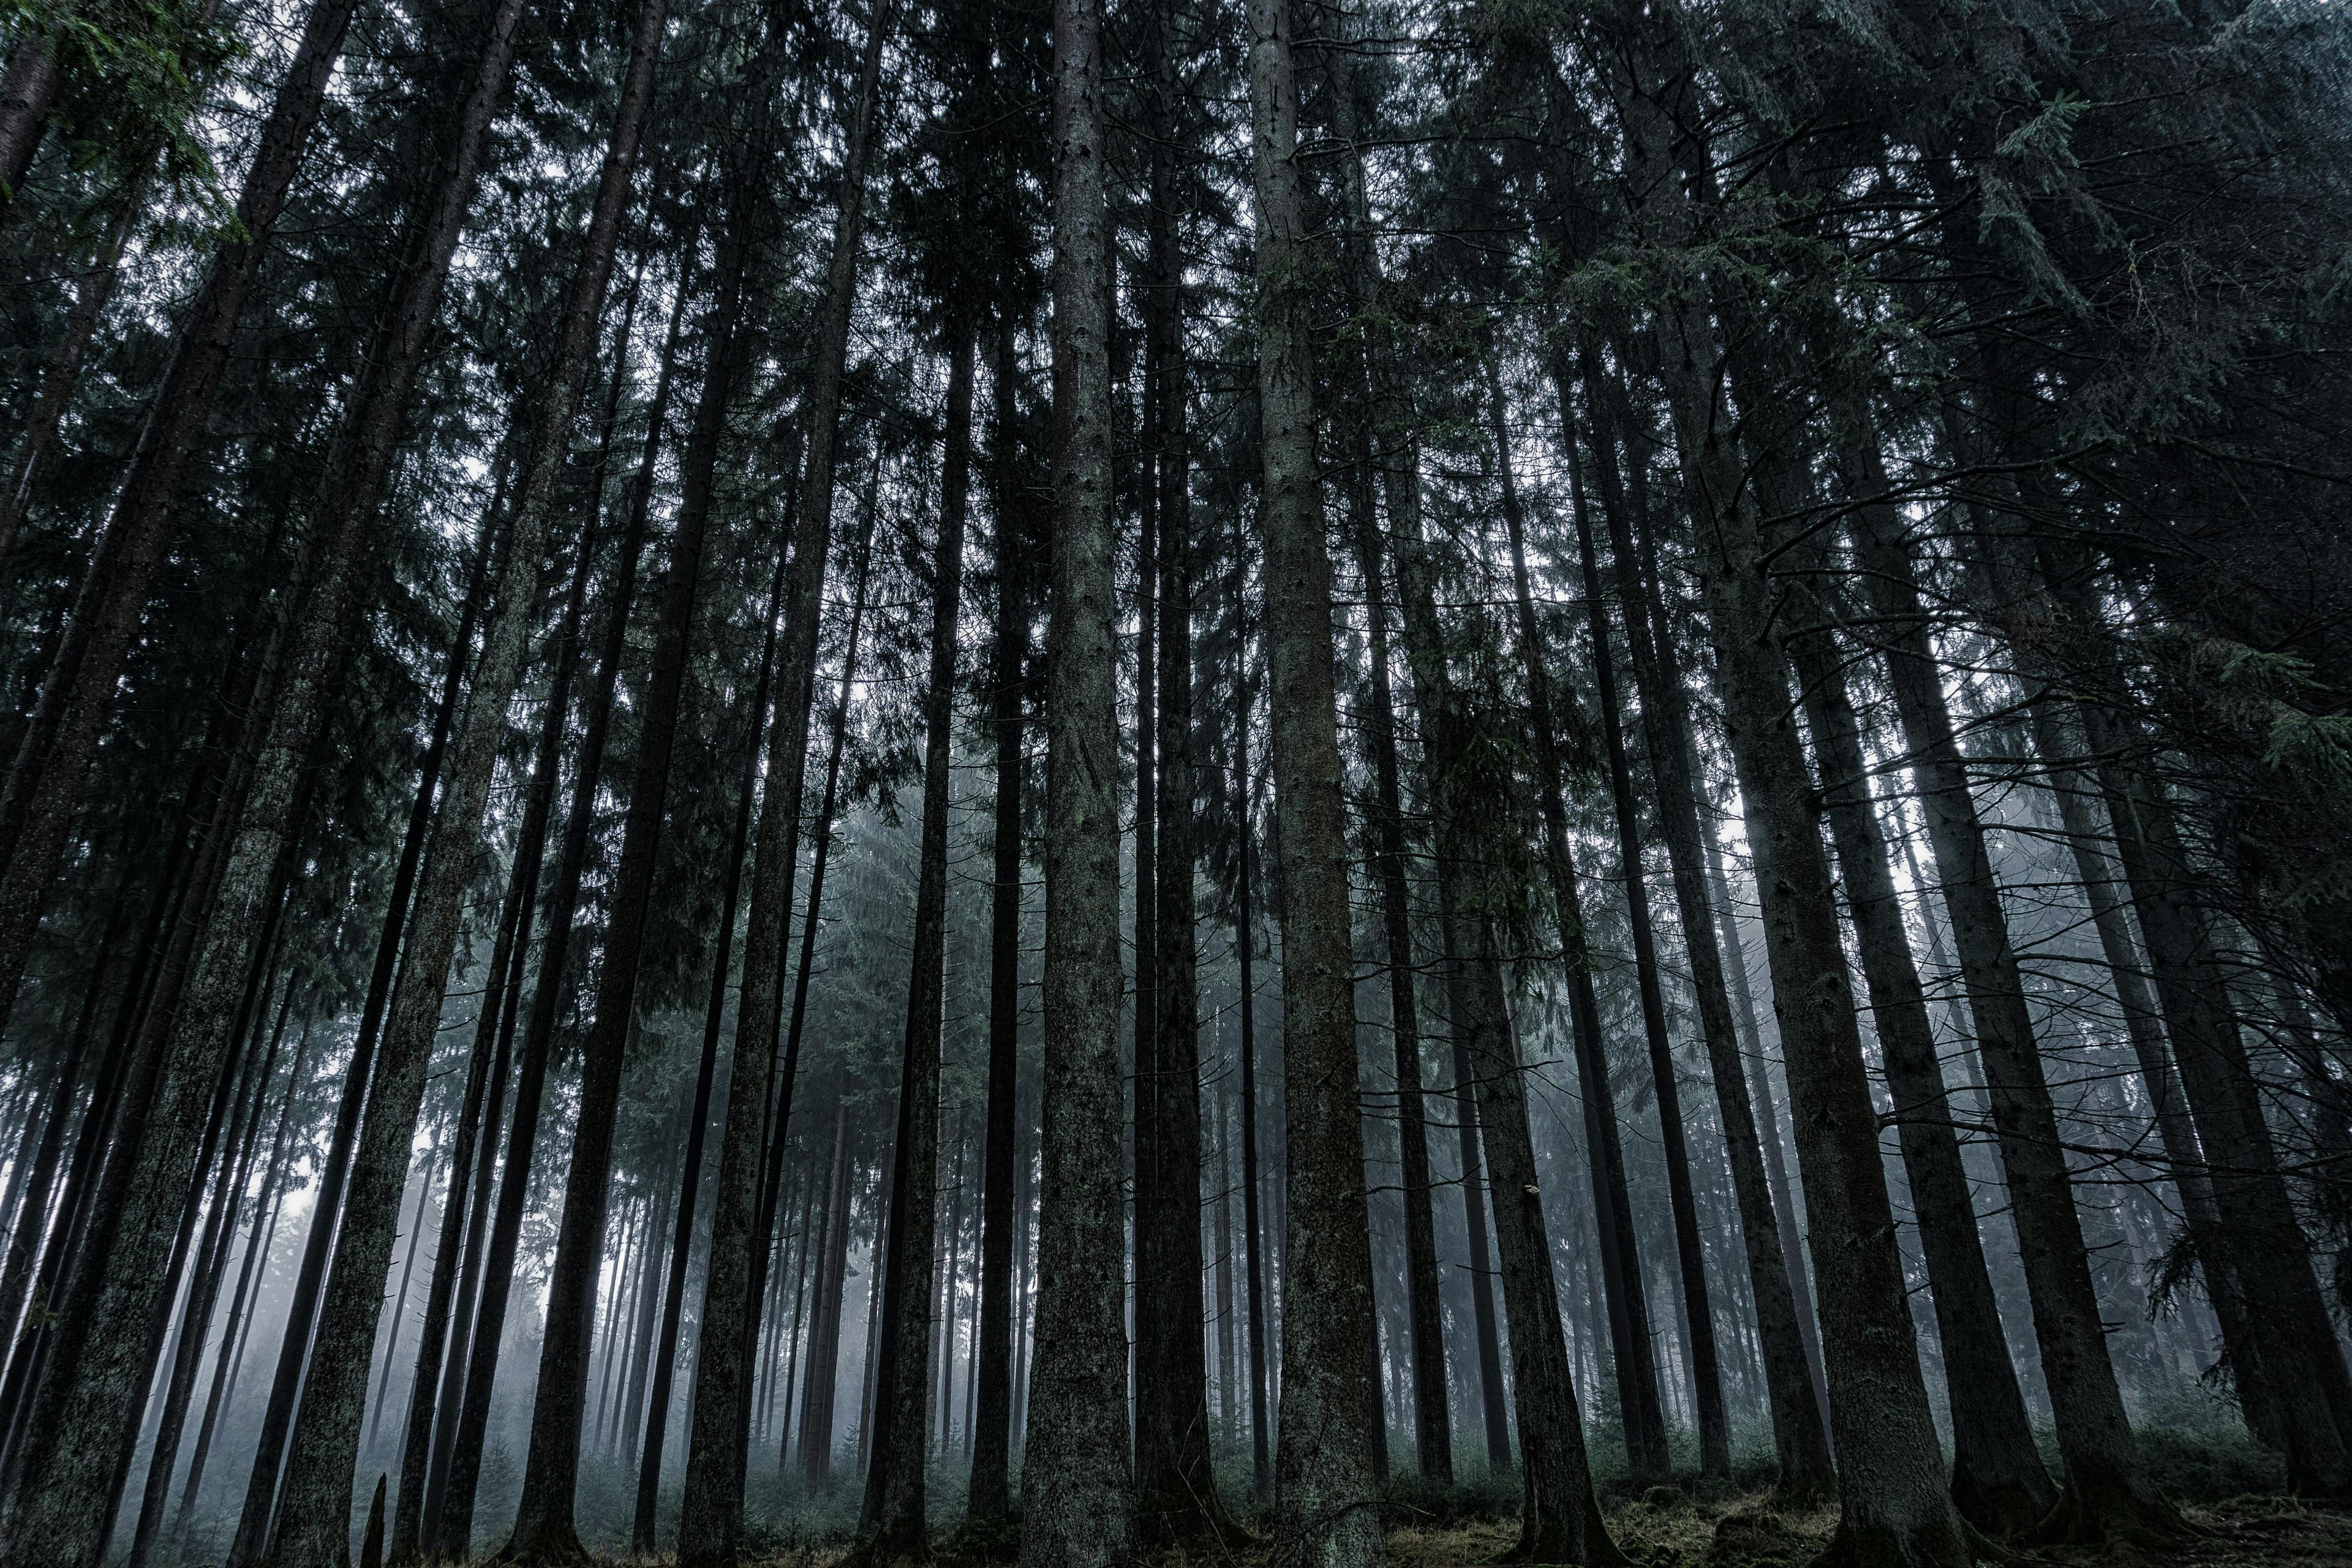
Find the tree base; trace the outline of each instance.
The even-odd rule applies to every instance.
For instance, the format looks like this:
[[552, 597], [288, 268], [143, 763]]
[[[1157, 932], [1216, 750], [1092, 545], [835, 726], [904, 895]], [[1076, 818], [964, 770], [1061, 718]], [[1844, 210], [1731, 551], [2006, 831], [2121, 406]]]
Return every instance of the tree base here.
[[1546, 1565], [1572, 1565], [1576, 1568], [1633, 1568], [1632, 1562], [1615, 1543], [1601, 1514], [1597, 1501], [1589, 1495], [1585, 1503], [1581, 1542], [1559, 1516], [1549, 1512], [1525, 1519], [1520, 1539], [1511, 1547], [1489, 1561], [1495, 1563], [1542, 1568]]
[[569, 1519], [558, 1522], [529, 1528], [520, 1526], [508, 1542], [490, 1561], [499, 1568], [583, 1568], [593, 1561], [579, 1539], [575, 1526]]
[[1954, 1530], [1925, 1525], [1906, 1531], [1884, 1527], [1859, 1531], [1843, 1520], [1829, 1543], [1808, 1568], [1975, 1568], [1979, 1562], [2007, 1563], [2016, 1561], [2013, 1555], [1962, 1524]]
[[2063, 1489], [2057, 1506], [2020, 1540], [2026, 1546], [2082, 1545], [2119, 1545], [2147, 1552], [2174, 1552], [2207, 1535], [2161, 1498], [2142, 1496], [2121, 1488], [2103, 1489], [2097, 1496], [2071, 1484]]

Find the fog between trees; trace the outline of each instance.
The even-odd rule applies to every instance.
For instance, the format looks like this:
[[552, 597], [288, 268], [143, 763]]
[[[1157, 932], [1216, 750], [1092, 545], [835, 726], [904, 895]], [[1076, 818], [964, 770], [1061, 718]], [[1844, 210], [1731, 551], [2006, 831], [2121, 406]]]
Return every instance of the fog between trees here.
[[2352, 33], [2320, 0], [2215, 5], [1181, 0], [992, 5], [14, 0], [0, 79], [0, 1560], [27, 1568], [778, 1556], [1117, 1564], [1178, 1552], [1361, 1567], [1399, 1561], [1898, 1563], [2217, 1549], [2260, 1492], [2308, 1540], [2352, 1489], [2351, 534], [2346, 531]]

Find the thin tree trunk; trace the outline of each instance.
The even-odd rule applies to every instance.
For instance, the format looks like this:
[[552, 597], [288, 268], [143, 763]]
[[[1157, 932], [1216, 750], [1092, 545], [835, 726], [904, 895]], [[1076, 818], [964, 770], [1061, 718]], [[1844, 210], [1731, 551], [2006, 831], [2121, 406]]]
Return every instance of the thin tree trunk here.
[[1790, 651], [1820, 766], [1822, 791], [1885, 1070], [1937, 1326], [1953, 1431], [1952, 1493], [1963, 1515], [1984, 1531], [2005, 1535], [2020, 1533], [2046, 1519], [2059, 1500], [2035, 1447], [2027, 1409], [2003, 1332], [1926, 1003], [1906, 934], [1843, 673], [1843, 654], [1823, 628], [1793, 641]]
[[[1633, 785], [1622, 732], [1608, 623], [1590, 552], [1589, 523], [1580, 513], [1580, 535], [1584, 537], [1588, 622], [1591, 634], [1596, 699], [1608, 760], [1637, 985], [1666, 1176], [1703, 1474], [1726, 1475], [1729, 1467], [1728, 1428], [1678, 1086], [1666, 1024]], [[1496, 440], [1504, 512], [1511, 543], [1522, 642], [1530, 665], [1548, 660], [1524, 566], [1524, 521], [1509, 461], [1507, 420], [1499, 373], [1490, 353], [1486, 368], [1490, 422]]]
[[[1738, 1212], [1780, 1473], [1777, 1491], [1791, 1500], [1827, 1497], [1835, 1485], [1823, 1411], [1813, 1380], [1787, 1250], [1766, 1173], [1708, 897], [1685, 691], [1670, 654], [1662, 656], [1665, 628], [1650, 604], [1633, 545], [1633, 519], [1622, 491], [1613, 447], [1596, 426], [1592, 431], [1614, 561], [1614, 578], [1633, 659], [1657, 798], [1660, 826], [1668, 847], [1677, 908]], [[1568, 440], [1571, 497], [1589, 597], [1598, 604], [1599, 584], [1582, 482], [1571, 436]], [[1513, 558], [1525, 624], [1532, 608], [1518, 546]], [[1565, 369], [1555, 372], [1566, 429], [1570, 400]], [[1588, 390], [1599, 393], [1597, 376], [1587, 376]]]
[[1201, 1220], [1202, 1145], [1196, 920], [1192, 640], [1193, 535], [1182, 260], [1179, 254], [1176, 151], [1170, 142], [1179, 87], [1162, 19], [1148, 25], [1152, 111], [1159, 132], [1152, 141], [1147, 330], [1145, 448], [1153, 459], [1142, 483], [1157, 529], [1157, 553], [1147, 551], [1141, 569], [1157, 574], [1155, 629], [1153, 834], [1138, 836], [1138, 885], [1152, 889], [1150, 942], [1138, 944], [1139, 995], [1149, 961], [1150, 1027], [1139, 1003], [1136, 1094], [1137, 1463], [1139, 1542], [1147, 1545], [1242, 1539], [1218, 1495], [1209, 1424]]
[[882, 1296], [875, 1411], [860, 1525], [877, 1562], [925, 1554], [927, 1332], [918, 1315], [929, 1302], [937, 1197], [937, 1145], [948, 890], [949, 821], [959, 630], [971, 467], [976, 322], [971, 280], [958, 279], [951, 312], [940, 514], [931, 569], [932, 625], [924, 712], [925, 745], [919, 875], [889, 1207], [880, 1267]]
[[229, 1402], [246, 1330], [249, 1328], [248, 1303], [257, 1310], [259, 1295], [253, 1288], [257, 1268], [264, 1265], [288, 1174], [289, 1136], [296, 1097], [302, 1085], [311, 1037], [311, 1024], [306, 1019], [289, 1075], [261, 1189], [254, 1203], [252, 1229], [226, 1322], [214, 1377], [191, 1454], [190, 1466], [170, 1531], [173, 1541], [185, 1544], [219, 1417]]
[[[579, 634], [594, 555], [593, 511], [583, 536], [556, 641], [550, 689], [477, 1026], [456, 1136], [452, 1172], [421, 1327], [416, 1374], [412, 1384], [391, 1533], [390, 1560], [404, 1563], [422, 1551], [429, 1483], [446, 1470], [446, 1454], [435, 1452], [436, 1437], [445, 1450], [454, 1424], [464, 1353], [448, 1350], [453, 1293], [461, 1342], [477, 1286], [498, 1130], [535, 898], [557, 780], [558, 754], [577, 662]], [[633, 280], [620, 339], [625, 345], [639, 293]]]
[[[1661, 359], [1697, 541], [1704, 606], [1718, 660], [1717, 679], [1756, 862], [1793, 1110], [1803, 1134], [1798, 1143], [1821, 1296], [1831, 1421], [1840, 1468], [1841, 1519], [1826, 1563], [1962, 1568], [1975, 1558], [1949, 1495], [1949, 1480], [1921, 1379], [1857, 1019], [1810, 773], [1789, 710], [1787, 665], [1774, 637], [1774, 592], [1749, 493], [1708, 391], [1720, 359], [1712, 323], [1694, 301], [1679, 307], [1665, 324]], [[1629, 129], [1644, 168], [1662, 156], [1666, 135], [1654, 106], [1643, 102]], [[1679, 234], [1675, 221], [1644, 214], [1658, 233]]]
[[[253, 1037], [268, 1040], [259, 1068], [225, 1140], [203, 1238], [197, 1246], [173, 1352], [163, 1360], [169, 1370], [129, 1559], [131, 1568], [141, 1568], [151, 1557], [162, 1527], [186, 1417], [202, 1362], [251, 1170], [257, 1151], [259, 1120], [282, 1038], [292, 991], [290, 977], [274, 1027], [267, 1021], [268, 982], [265, 977], [259, 999], [265, 1005], [252, 1010]], [[270, 942], [258, 966], [264, 977], [276, 966], [278, 921], [273, 917]], [[250, 1064], [254, 1047], [249, 1041], [239, 1044], [236, 1059]]]
[[1136, 1540], [1125, 1378], [1123, 1205], [1118, 1184], [1101, 1180], [1102, 1162], [1120, 1147], [1124, 1104], [1119, 1044], [1120, 990], [1115, 533], [1105, 185], [1102, 15], [1098, 0], [1055, 0], [1053, 25], [1053, 496], [1046, 716], [1045, 951], [1042, 974], [1044, 1123], [1036, 1333], [1025, 1473], [1054, 1479], [1024, 1494], [1020, 1556], [1024, 1568], [1095, 1568], [1126, 1560]]
[[2347, 1491], [2347, 1378], [2343, 1357], [2309, 1265], [2310, 1247], [2292, 1207], [2236, 1018], [2224, 992], [2206, 915], [2196, 901], [2187, 851], [2162, 785], [2128, 764], [2132, 737], [2116, 714], [2087, 702], [2082, 709], [2095, 753], [2115, 759], [2101, 764], [2101, 781], [2165, 1017], [2230, 1250], [2226, 1255], [2259, 1337], [2251, 1342], [2263, 1390], [2278, 1415], [2291, 1489], [2336, 1497]]
[[847, 1188], [850, 1172], [845, 1099], [836, 1096], [833, 1142], [825, 1190], [824, 1219], [819, 1239], [817, 1276], [808, 1349], [808, 1378], [804, 1386], [801, 1441], [803, 1476], [812, 1493], [821, 1493], [830, 1489], [839, 1354], [839, 1331], [847, 1247]]
[[[766, 612], [760, 672], [751, 710], [751, 730], [728, 860], [692, 1121], [684, 1156], [685, 1168], [661, 1303], [659, 1337], [652, 1354], [650, 1405], [644, 1407], [644, 1365], [631, 1382], [625, 1421], [631, 1454], [638, 1458], [640, 1469], [633, 1528], [633, 1547], [641, 1552], [655, 1550], [655, 1516], [698, 1197], [698, 1172], [706, 1139], [719, 1037], [722, 1028], [753, 796], [756, 791], [760, 737], [765, 728], [776, 638], [776, 616], [785, 581], [785, 563], [780, 558]], [[644, 1434], [642, 1451], [636, 1447], [640, 1429]]]
[[[368, 1434], [363, 1450], [373, 1450], [379, 1439], [382, 1415], [397, 1354], [400, 1334], [405, 1316], [405, 1309], [435, 1175], [435, 1163], [440, 1152], [436, 1130], [435, 1141], [429, 1143], [420, 1170], [421, 1184], [416, 1206], [409, 1232], [409, 1244], [403, 1268], [400, 1286], [394, 1299], [394, 1309], [375, 1396], [372, 1402]], [[455, 1186], [442, 1204], [445, 1212], [456, 1205]]]
[[1867, 508], [1857, 519], [1857, 552], [1925, 815], [1981, 1056], [2064, 1472], [2061, 1509], [2042, 1530], [2049, 1539], [2079, 1542], [2179, 1532], [2182, 1524], [2145, 1471], [2110, 1359], [2056, 1118], [1962, 753], [1953, 731], [1900, 522], [1892, 507]]
[[1019, 458], [1018, 374], [1013, 323], [1007, 311], [997, 321], [992, 383], [994, 409], [994, 569], [997, 593], [992, 692], [994, 782], [987, 1091], [982, 1180], [977, 1416], [966, 1518], [974, 1521], [1001, 1520], [1010, 1511], [1016, 1274], [1014, 1244], [1020, 1002], [1020, 923], [1024, 899], [1023, 863], [1024, 674], [1029, 638], [1024, 538], [1028, 518]]
[[[353, 0], [313, 0], [298, 46], [260, 132], [229, 229], [188, 312], [80, 585], [0, 795], [0, 844], [7, 847], [0, 880], [0, 1018], [12, 1008], [117, 691], [186, 478], [200, 450], [241, 321], [306, 149], [356, 5]], [[78, 1385], [58, 1409], [71, 1411], [74, 1424], [48, 1446], [51, 1458], [26, 1475], [26, 1499], [39, 1494], [36, 1538], [58, 1548], [107, 1528], [88, 1501], [95, 1473], [85, 1458], [89, 1435], [100, 1436], [100, 1455], [113, 1452], [116, 1393], [89, 1397], [124, 1375], [110, 1364], [82, 1384], [78, 1346], [64, 1345], [53, 1363]], [[41, 82], [28, 95], [13, 62], [0, 122], [0, 178], [30, 152], [17, 128], [37, 144], [43, 114], [31, 113]], [[120, 1251], [123, 1267], [140, 1286], [125, 1322], [145, 1321], [157, 1272], [136, 1244]], [[31, 67], [50, 52], [37, 42], [16, 58]], [[143, 1331], [111, 1336], [134, 1354]]]
[[439, 807], [403, 963], [370, 1087], [371, 1111], [360, 1141], [303, 1405], [301, 1441], [292, 1445], [273, 1561], [286, 1568], [341, 1563], [349, 1550], [349, 1508], [367, 1358], [382, 1304], [381, 1279], [406, 1156], [437, 1029], [449, 962], [478, 857], [488, 787], [507, 731], [507, 705], [522, 675], [537, 600], [541, 563], [583, 387], [592, 360], [644, 124], [649, 113], [666, 0], [646, 0], [641, 8], [587, 232], [573, 272], [552, 367], [541, 394], [541, 411], [494, 610], [486, 620], [483, 654], [467, 711], [453, 741], [449, 784]]
[[[468, 1335], [462, 1318], [448, 1354], [467, 1366], [454, 1441], [436, 1447], [448, 1452], [446, 1483], [436, 1458], [425, 1510], [425, 1551], [469, 1552], [473, 1513], [511, 1284], [526, 1207], [540, 1113], [559, 1011], [569, 991], [571, 941], [595, 815], [595, 804], [635, 592], [656, 458], [663, 439], [688, 288], [680, 277], [648, 414], [646, 438], [608, 589], [596, 681], [587, 695], [566, 826], [542, 929], [542, 947], [522, 1054], [517, 1070], [514, 1105], [484, 1268], [482, 1298]], [[615, 346], [615, 378], [623, 374], [628, 348], [625, 339]], [[601, 452], [595, 496], [603, 494]], [[608, 404], [606, 447], [614, 410]]]
[[1234, 762], [1238, 834], [1234, 922], [1241, 1038], [1240, 1080], [1246, 1282], [1250, 1361], [1254, 1497], [1262, 1506], [1273, 1492], [1265, 1261], [1263, 1257], [1255, 1070], [1255, 971], [1256, 924], [1251, 885], [1255, 849], [1250, 813], [1252, 782], [1247, 746], [1252, 711], [1245, 595], [1246, 547], [1238, 513], [1235, 520], [1235, 612], [1240, 634], [1236, 652]]
[[799, 836], [813, 689], [830, 540], [843, 377], [863, 229], [866, 179], [884, 43], [890, 30], [889, 0], [875, 0], [869, 11], [857, 95], [850, 117], [825, 290], [819, 314], [808, 389], [808, 452], [793, 541], [793, 571], [767, 759], [768, 784], [759, 820], [727, 1121], [723, 1131], [699, 1343], [679, 1555], [685, 1568], [734, 1563], [742, 1532], [747, 1369], [764, 1290], [763, 1230], [771, 1221], [763, 1139], [786, 1135], [796, 1061], [783, 1063], [782, 1085], [774, 1085], [782, 958]]

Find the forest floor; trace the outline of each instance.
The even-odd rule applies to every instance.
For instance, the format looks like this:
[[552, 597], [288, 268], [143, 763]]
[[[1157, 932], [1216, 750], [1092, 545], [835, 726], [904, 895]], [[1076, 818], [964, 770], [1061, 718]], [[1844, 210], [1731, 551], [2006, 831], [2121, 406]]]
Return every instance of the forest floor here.
[[[1613, 1538], [1633, 1563], [1643, 1568], [1806, 1568], [1827, 1542], [1838, 1519], [1833, 1506], [1804, 1513], [1775, 1510], [1766, 1491], [1727, 1492], [1717, 1498], [1695, 1500], [1675, 1488], [1659, 1488], [1643, 1500], [1613, 1500], [1605, 1511]], [[2013, 1556], [2014, 1568], [2345, 1568], [2352, 1563], [2352, 1512], [2315, 1508], [2277, 1495], [2246, 1494], [2183, 1510], [2202, 1534], [2174, 1551], [2152, 1552], [2126, 1547], [2040, 1548]], [[1517, 1539], [1516, 1517], [1485, 1517], [1391, 1527], [1387, 1534], [1392, 1568], [1482, 1568], [1496, 1562]], [[951, 1537], [935, 1545], [938, 1568], [1003, 1568], [1013, 1560], [1017, 1538], [1008, 1531], [982, 1544]], [[1237, 1552], [1214, 1558], [1170, 1555], [1159, 1568], [1272, 1568], [1271, 1553], [1262, 1533]], [[804, 1542], [762, 1560], [772, 1568], [839, 1568], [852, 1554], [845, 1544]]]
[[[1637, 1502], [1609, 1510], [1611, 1531], [1628, 1556], [1646, 1568], [1803, 1568], [1825, 1545], [1837, 1520], [1834, 1508], [1804, 1514], [1773, 1512], [1762, 1492], [1699, 1503], [1675, 1492], [1652, 1503]], [[2352, 1513], [2313, 1509], [2286, 1498], [2250, 1495], [2186, 1510], [2192, 1522], [2208, 1533], [2176, 1552], [2158, 1553], [2126, 1548], [2042, 1548], [2019, 1554], [2019, 1563], [2054, 1568], [2275, 1568], [2352, 1564]], [[1447, 1528], [1406, 1527], [1390, 1531], [1392, 1568], [1463, 1568], [1491, 1563], [1515, 1542], [1517, 1528], [1515, 1519], [1465, 1522]]]

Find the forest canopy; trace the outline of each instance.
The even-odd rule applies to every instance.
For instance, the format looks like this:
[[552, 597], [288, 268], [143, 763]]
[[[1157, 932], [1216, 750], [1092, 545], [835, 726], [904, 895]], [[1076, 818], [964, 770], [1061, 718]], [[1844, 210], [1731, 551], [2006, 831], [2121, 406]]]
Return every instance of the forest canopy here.
[[2321, 0], [0, 0], [0, 1562], [22, 1568], [676, 1562], [1447, 1563], [2286, 1563], [2351, 1555], [2352, 948], [2352, 16]]

